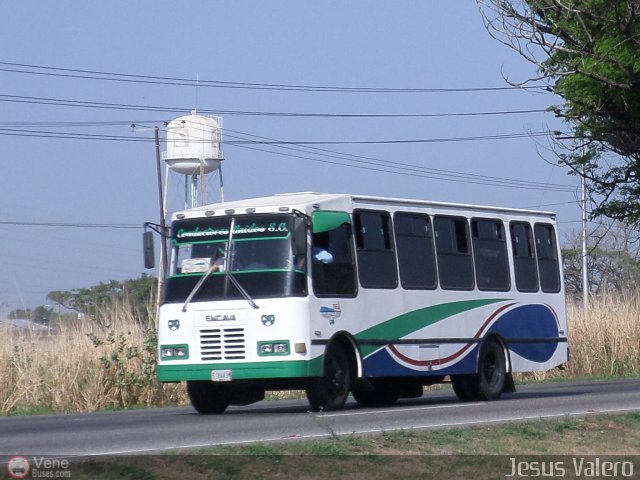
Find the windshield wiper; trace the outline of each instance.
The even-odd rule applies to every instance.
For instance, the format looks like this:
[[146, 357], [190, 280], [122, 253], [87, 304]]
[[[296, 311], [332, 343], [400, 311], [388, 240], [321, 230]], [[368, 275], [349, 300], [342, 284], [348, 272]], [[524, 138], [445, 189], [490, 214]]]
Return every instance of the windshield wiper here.
[[239, 290], [242, 295], [252, 308], [257, 309], [260, 308], [251, 297], [247, 291], [246, 291], [235, 277], [230, 271], [225, 271], [225, 273], [232, 282], [235, 287]]
[[[224, 267], [225, 279], [230, 280], [253, 309], [259, 309], [259, 307], [240, 283], [231, 272], [231, 260], [233, 257], [234, 243], [234, 239], [235, 217], [232, 217], [231, 221], [229, 239], [228, 247], [225, 253]], [[225, 284], [225, 291], [227, 290]]]
[[215, 262], [211, 262], [211, 263], [205, 272], [196, 284], [188, 296], [182, 308], [182, 311], [185, 312], [187, 311], [187, 307], [195, 295], [199, 290], [206, 279], [214, 270], [216, 266]]
[[[231, 272], [231, 261], [234, 242], [233, 241], [233, 232], [235, 225], [235, 218], [232, 218], [231, 223], [228, 247], [225, 252], [224, 267], [225, 278], [231, 281], [251, 307], [255, 309], [259, 309], [259, 307], [240, 283]], [[188, 296], [182, 308], [183, 313], [187, 311], [187, 307], [199, 290], [209, 275], [213, 272], [216, 267], [216, 264], [213, 260], [203, 275], [196, 284]]]

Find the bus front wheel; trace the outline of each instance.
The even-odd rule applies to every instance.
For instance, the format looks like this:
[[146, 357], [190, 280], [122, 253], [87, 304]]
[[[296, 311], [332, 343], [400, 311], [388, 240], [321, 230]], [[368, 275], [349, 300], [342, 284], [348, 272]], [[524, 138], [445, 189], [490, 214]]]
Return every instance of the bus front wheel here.
[[504, 390], [507, 377], [505, 355], [503, 347], [497, 339], [490, 337], [483, 342], [478, 359], [478, 374], [453, 375], [451, 378], [454, 391], [460, 401], [480, 401], [495, 400], [499, 398]]
[[205, 414], [216, 414], [223, 413], [230, 404], [230, 399], [229, 390], [221, 386], [209, 381], [187, 381], [187, 392], [192, 405], [198, 413]]
[[310, 405], [313, 410], [338, 410], [342, 408], [346, 402], [351, 386], [351, 370], [349, 360], [343, 348], [335, 344], [328, 347], [324, 355], [324, 371], [323, 376], [310, 378], [307, 383], [306, 391], [307, 398]]

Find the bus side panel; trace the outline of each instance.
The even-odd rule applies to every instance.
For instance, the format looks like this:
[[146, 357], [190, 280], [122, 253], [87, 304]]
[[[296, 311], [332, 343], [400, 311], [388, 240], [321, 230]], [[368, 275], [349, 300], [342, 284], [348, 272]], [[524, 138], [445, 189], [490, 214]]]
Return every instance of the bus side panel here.
[[[510, 371], [525, 371], [546, 370], [567, 361], [567, 352], [565, 330], [552, 306], [538, 304], [522, 304], [512, 301], [506, 301], [487, 306], [473, 308], [435, 320], [438, 310], [455, 312], [455, 304], [460, 308], [464, 302], [436, 306], [412, 312], [416, 318], [422, 317], [425, 323], [433, 322], [422, 329], [419, 323], [414, 324], [416, 330], [406, 335], [399, 334], [400, 341], [394, 342], [389, 338], [389, 344], [383, 345], [384, 337], [372, 338], [376, 336], [373, 330], [363, 332], [357, 336], [361, 343], [361, 351], [365, 353], [363, 375], [367, 377], [386, 376], [446, 375], [476, 372], [479, 347], [482, 339], [490, 335], [496, 335], [509, 347]], [[400, 331], [407, 325], [407, 314], [384, 322], [387, 332]], [[393, 327], [394, 322], [398, 324], [397, 329]]]

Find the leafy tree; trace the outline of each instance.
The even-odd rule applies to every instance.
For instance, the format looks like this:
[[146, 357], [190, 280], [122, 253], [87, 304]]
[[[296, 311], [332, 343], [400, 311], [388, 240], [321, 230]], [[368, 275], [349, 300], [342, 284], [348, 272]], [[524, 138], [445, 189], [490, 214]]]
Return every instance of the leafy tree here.
[[100, 282], [99, 285], [86, 288], [75, 289], [68, 291], [52, 291], [46, 297], [53, 302], [58, 303], [64, 307], [87, 315], [94, 315], [98, 309], [103, 308], [115, 299], [122, 295], [122, 283], [118, 281], [113, 280], [107, 283]]
[[124, 300], [130, 307], [138, 319], [142, 324], [146, 324], [149, 316], [149, 308], [155, 304], [155, 299], [157, 294], [158, 282], [157, 278], [143, 273], [138, 279], [130, 279], [122, 283], [122, 296]]
[[570, 144], [557, 142], [559, 162], [570, 167], [575, 174], [583, 175], [588, 179], [592, 196], [598, 205], [592, 215], [601, 215], [635, 224], [640, 223], [640, 0], [477, 0], [487, 28], [492, 36], [512, 48], [538, 67], [539, 77], [531, 80], [543, 80], [554, 93], [562, 98], [564, 104], [552, 108], [557, 116], [563, 119], [572, 131], [571, 137], [578, 140]]
[[54, 314], [53, 310], [45, 306], [41, 305], [33, 309], [18, 309], [14, 310], [9, 313], [9, 319], [18, 319], [31, 320], [38, 323], [45, 324], [49, 324], [53, 318]]
[[123, 282], [112, 280], [106, 283], [101, 282], [95, 286], [64, 291], [52, 291], [46, 296], [50, 301], [59, 304], [68, 309], [90, 316], [95, 316], [98, 311], [118, 301], [130, 306], [142, 323], [147, 319], [148, 307], [156, 296], [157, 279], [143, 273], [140, 278], [127, 280]]
[[31, 309], [18, 309], [11, 311], [9, 314], [9, 318], [12, 319], [31, 319], [33, 313]]
[[49, 324], [52, 318], [54, 313], [51, 309], [45, 306], [41, 305], [36, 307], [33, 311], [31, 318], [35, 322], [45, 324]]

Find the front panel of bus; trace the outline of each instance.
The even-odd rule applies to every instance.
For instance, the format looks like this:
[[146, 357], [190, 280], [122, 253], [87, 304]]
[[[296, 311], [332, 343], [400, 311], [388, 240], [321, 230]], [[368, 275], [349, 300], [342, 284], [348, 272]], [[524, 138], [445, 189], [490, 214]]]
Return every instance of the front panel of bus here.
[[288, 213], [191, 218], [175, 221], [171, 228], [171, 257], [159, 319], [159, 350], [158, 377], [159, 381], [208, 380], [221, 381], [304, 377], [308, 375], [309, 330], [306, 255], [307, 222], [303, 217]]

